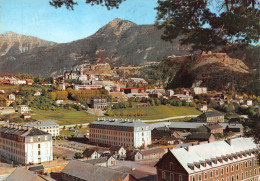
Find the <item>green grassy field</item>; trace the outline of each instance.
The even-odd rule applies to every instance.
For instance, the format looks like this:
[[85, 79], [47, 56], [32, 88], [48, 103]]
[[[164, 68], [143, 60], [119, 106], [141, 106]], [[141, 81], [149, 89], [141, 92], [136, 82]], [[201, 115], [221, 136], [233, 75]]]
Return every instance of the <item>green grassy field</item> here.
[[97, 119], [98, 117], [95, 116], [87, 113], [84, 111], [78, 111], [74, 110], [74, 109], [70, 111], [62, 109], [60, 110], [55, 111], [49, 110], [45, 110], [33, 109], [34, 113], [32, 113], [32, 118], [38, 120], [53, 120], [59, 124], [61, 125], [74, 124], [78, 124], [91, 122]]
[[161, 105], [159, 106], [155, 106], [139, 108], [128, 108], [122, 109], [112, 110], [113, 112], [116, 111], [138, 111], [146, 111], [147, 113], [147, 115], [136, 117], [139, 119], [147, 120], [160, 119], [169, 117], [180, 116], [201, 114], [202, 113], [193, 107], [178, 107], [167, 105]]

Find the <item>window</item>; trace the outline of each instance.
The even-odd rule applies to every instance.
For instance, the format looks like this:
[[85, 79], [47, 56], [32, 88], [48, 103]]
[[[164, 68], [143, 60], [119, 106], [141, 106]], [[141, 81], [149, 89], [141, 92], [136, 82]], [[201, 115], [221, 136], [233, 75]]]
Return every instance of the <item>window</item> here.
[[202, 175], [201, 174], [198, 176], [198, 180], [201, 181], [202, 179]]
[[234, 170], [234, 166], [232, 164], [231, 168], [231, 172], [235, 171]]
[[231, 179], [231, 181], [234, 181], [234, 176], [232, 176]]
[[166, 175], [165, 171], [162, 171], [162, 178], [165, 179], [166, 179]]
[[237, 173], [236, 178], [238, 181], [239, 179], [239, 175]]
[[207, 173], [204, 173], [204, 178], [206, 181], [207, 177]]
[[173, 173], [170, 173], [170, 181], [174, 181], [174, 177]]
[[182, 181], [182, 175], [179, 175], [179, 181]]
[[247, 169], [248, 165], [247, 160], [245, 163], [245, 166]]
[[38, 151], [38, 155], [41, 155], [41, 153], [42, 152]]
[[170, 170], [173, 170], [173, 162], [170, 162]]
[[249, 165], [251, 168], [252, 164], [252, 161], [249, 161]]
[[221, 175], [225, 174], [224, 173], [224, 168], [222, 168], [221, 171]]
[[226, 167], [226, 172], [229, 173], [229, 167]]
[[218, 176], [219, 175], [219, 171], [217, 170], [215, 170], [215, 176]]
[[244, 178], [244, 174], [242, 172], [241, 174], [241, 180], [245, 179]]
[[38, 144], [38, 148], [41, 148], [41, 146], [42, 145]]
[[213, 171], [210, 172], [210, 176], [212, 179], [213, 175]]
[[239, 169], [239, 165], [237, 163], [236, 168], [237, 172]]

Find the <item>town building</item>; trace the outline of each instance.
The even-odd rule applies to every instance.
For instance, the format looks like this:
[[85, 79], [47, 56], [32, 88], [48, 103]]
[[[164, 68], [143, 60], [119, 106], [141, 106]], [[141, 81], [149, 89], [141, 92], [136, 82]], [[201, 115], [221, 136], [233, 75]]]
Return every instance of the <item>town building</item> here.
[[196, 118], [198, 121], [205, 122], [222, 122], [226, 121], [224, 119], [224, 114], [221, 113], [217, 111], [209, 111], [205, 112], [200, 115]]
[[84, 181], [109, 181], [113, 180], [115, 181], [119, 180], [126, 181], [136, 181], [136, 179], [130, 174], [126, 172], [119, 171], [109, 168], [84, 162], [77, 160], [71, 160], [65, 167], [61, 172], [61, 176], [64, 181], [79, 181], [77, 180]]
[[120, 159], [124, 159], [126, 156], [126, 149], [122, 146], [111, 146], [109, 149], [110, 153], [116, 157], [114, 158]]
[[175, 97], [181, 100], [183, 100], [187, 102], [192, 102], [193, 100], [193, 96], [182, 94], [176, 94], [172, 96]]
[[36, 164], [53, 160], [53, 153], [52, 138], [51, 134], [47, 133], [35, 128], [28, 127], [16, 125], [11, 125], [10, 125], [0, 128], [0, 154], [1, 160], [9, 163], [26, 164]]
[[87, 90], [100, 89], [104, 86], [101, 85], [74, 85], [74, 90], [78, 90], [76, 91], [83, 90]]
[[175, 149], [170, 150], [159, 160], [155, 166], [157, 170], [157, 180], [160, 181], [227, 181], [258, 181], [260, 176], [260, 170], [259, 165], [257, 161], [257, 154], [259, 151], [259, 147], [257, 146], [252, 138], [236, 138], [234, 139], [209, 143], [191, 146]]
[[2, 105], [6, 107], [10, 106], [13, 102], [16, 102], [14, 100], [10, 99], [4, 99], [0, 101]]
[[137, 88], [133, 87], [129, 87], [127, 88], [121, 88], [121, 92], [122, 91], [126, 94], [133, 94], [140, 93], [144, 93], [144, 88]]
[[178, 142], [177, 139], [178, 141], [178, 139], [172, 136], [163, 136], [163, 137], [158, 140], [160, 141], [158, 141], [160, 145], [172, 145]]
[[39, 176], [33, 172], [24, 168], [20, 167], [18, 167], [4, 180], [7, 181], [45, 181], [47, 180]]
[[112, 156], [109, 156], [105, 157], [101, 157], [96, 159], [92, 159], [84, 161], [84, 162], [89, 163], [95, 165], [103, 166], [104, 167], [108, 167], [115, 166], [117, 162], [116, 163], [116, 159]]
[[79, 76], [80, 72], [78, 71], [66, 71], [64, 74], [64, 79], [77, 79]]
[[92, 98], [91, 101], [91, 108], [98, 109], [102, 109], [107, 108], [108, 105], [107, 100], [108, 99], [102, 98]]
[[9, 94], [8, 97], [8, 99], [13, 100], [15, 101], [15, 97], [16, 98], [14, 94]]
[[252, 100], [246, 100], [245, 103], [247, 106], [252, 106], [253, 104], [252, 105]]
[[96, 150], [92, 149], [87, 149], [81, 154], [88, 159], [92, 160], [93, 159], [97, 159], [101, 156], [100, 155]]
[[224, 130], [223, 126], [219, 125], [221, 124], [215, 123], [210, 123], [204, 126], [208, 129], [208, 131], [209, 133], [214, 134], [218, 133], [223, 135]]
[[171, 97], [174, 95], [174, 91], [172, 90], [166, 90], [166, 96]]
[[191, 142], [193, 141], [206, 142], [204, 141], [208, 142], [212, 142], [216, 140], [214, 135], [210, 133], [206, 132], [192, 132], [191, 134], [186, 137], [186, 141], [190, 141]]
[[207, 106], [208, 105], [204, 104], [200, 106], [199, 109], [200, 111], [205, 112], [208, 110]]
[[140, 150], [141, 156], [142, 154], [142, 159], [144, 160], [148, 160], [153, 159], [160, 158], [165, 154], [165, 150], [163, 148], [159, 147], [157, 148], [153, 148]]
[[51, 121], [41, 121], [43, 122], [38, 121], [38, 122], [25, 123], [24, 126], [26, 126], [36, 128], [48, 133], [52, 135], [53, 136], [59, 136], [60, 134], [59, 124], [55, 123], [57, 122]]
[[32, 85], [33, 84], [33, 80], [31, 79], [26, 79], [26, 84], [28, 85]]
[[22, 114], [30, 112], [29, 111], [29, 109], [27, 105], [20, 105], [18, 108], [18, 113]]
[[207, 87], [195, 87], [191, 88], [191, 93], [197, 95], [202, 94], [206, 94], [207, 92]]
[[41, 91], [37, 90], [34, 94], [34, 96], [39, 96], [43, 93]]
[[143, 159], [142, 155], [139, 150], [127, 150], [126, 155], [126, 159], [129, 160], [135, 161], [139, 161]]
[[89, 124], [90, 140], [92, 142], [107, 145], [123, 146], [125, 147], [132, 146], [137, 147], [150, 145], [151, 143], [151, 129], [149, 125], [145, 123], [140, 120], [126, 119], [113, 119], [106, 118], [102, 119], [99, 119]]

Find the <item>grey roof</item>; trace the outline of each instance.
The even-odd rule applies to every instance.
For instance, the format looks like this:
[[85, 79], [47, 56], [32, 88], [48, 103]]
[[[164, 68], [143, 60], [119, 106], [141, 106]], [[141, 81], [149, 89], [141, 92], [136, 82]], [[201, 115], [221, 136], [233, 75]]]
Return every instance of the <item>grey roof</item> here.
[[122, 146], [112, 146], [108, 149], [111, 151], [119, 151], [121, 148], [126, 149]]
[[220, 129], [222, 128], [223, 130], [223, 126], [222, 126], [218, 124], [209, 124], [205, 125], [207, 128], [211, 130]]
[[185, 170], [189, 173], [202, 172], [202, 171], [223, 166], [224, 165], [228, 165], [234, 163], [240, 162], [244, 160], [254, 158], [255, 156], [254, 154], [243, 156], [241, 157], [243, 158], [238, 157], [231, 160], [221, 162], [217, 162], [216, 165], [213, 161], [212, 165], [205, 164], [207, 165], [205, 166], [200, 165], [200, 168], [194, 167], [194, 169], [189, 168], [189, 164], [194, 164], [192, 163], [198, 162], [216, 159], [216, 158], [224, 156], [229, 156], [233, 154], [239, 152], [243, 152], [241, 153], [247, 152], [251, 150], [255, 150], [259, 149], [252, 138], [234, 138], [236, 139], [231, 139], [229, 144], [227, 141], [218, 141], [210, 143], [202, 144], [193, 146], [189, 146], [189, 150], [185, 149], [186, 148], [172, 149], [171, 151], [174, 156], [180, 163]]
[[34, 166], [29, 168], [28, 170], [33, 171], [39, 171], [44, 170], [44, 169], [43, 165], [38, 165], [40, 166]]
[[45, 180], [41, 178], [36, 174], [35, 174], [32, 172], [24, 168], [20, 167], [16, 168], [5, 180], [6, 181], [43, 181]]
[[205, 115], [207, 117], [212, 117], [219, 116], [223, 116], [225, 115], [218, 111], [208, 111], [206, 112], [205, 112], [201, 115]]
[[165, 153], [165, 150], [163, 148], [159, 147], [160, 148], [153, 148], [145, 150], [140, 150], [140, 152], [142, 155], [143, 156], [149, 155], [152, 154]]
[[45, 135], [50, 135], [50, 134], [40, 130], [36, 128], [30, 129], [32, 130], [20, 129], [8, 127], [1, 127], [0, 129], [0, 133], [8, 134], [11, 135], [24, 137], [29, 136]]
[[[113, 126], [109, 128], [115, 130], [131, 131], [133, 130], [136, 131], [137, 131], [138, 128], [141, 128], [145, 130], [151, 130], [150, 125], [145, 123], [140, 120], [128, 119], [116, 119], [106, 118], [104, 119], [99, 119], [89, 124], [90, 127], [101, 126]], [[102, 130], [102, 127], [98, 127], [101, 128]], [[107, 129], [107, 127], [104, 128]]]
[[130, 174], [128, 173], [115, 170], [109, 168], [91, 164], [77, 160], [71, 160], [61, 172], [81, 179], [87, 181], [100, 181], [115, 180], [120, 179], [118, 178], [124, 179]]
[[[169, 128], [176, 129], [180, 128], [181, 129], [192, 129], [200, 127], [204, 125], [205, 125], [209, 124], [205, 122], [171, 122], [169, 126]], [[228, 125], [229, 128], [241, 128], [242, 126], [242, 124], [238, 123], [217, 123], [225, 129]]]
[[84, 162], [89, 163], [94, 165], [104, 163], [106, 163], [108, 159], [105, 157], [103, 157], [101, 158], [89, 160], [84, 161]]
[[53, 121], [41, 121], [43, 122], [37, 121], [39, 122], [35, 122], [25, 123], [24, 126], [35, 127], [51, 126], [58, 126], [60, 125]]
[[87, 157], [93, 156], [91, 155], [95, 152], [97, 152], [95, 150], [91, 149], [86, 149], [82, 154]]

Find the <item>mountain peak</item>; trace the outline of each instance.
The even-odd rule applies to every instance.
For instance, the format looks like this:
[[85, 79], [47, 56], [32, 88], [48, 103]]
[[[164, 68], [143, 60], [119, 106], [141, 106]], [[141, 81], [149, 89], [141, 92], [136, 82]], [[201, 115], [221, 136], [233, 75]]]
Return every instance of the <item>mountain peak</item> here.
[[137, 26], [136, 24], [130, 21], [121, 19], [122, 18], [115, 18], [115, 19], [111, 21], [106, 25], [101, 28], [98, 32], [98, 33], [102, 33], [102, 34], [109, 31], [111, 32], [112, 31], [115, 35], [119, 35], [124, 31], [128, 29], [133, 26]]

